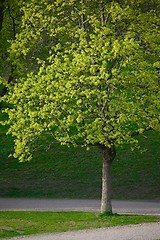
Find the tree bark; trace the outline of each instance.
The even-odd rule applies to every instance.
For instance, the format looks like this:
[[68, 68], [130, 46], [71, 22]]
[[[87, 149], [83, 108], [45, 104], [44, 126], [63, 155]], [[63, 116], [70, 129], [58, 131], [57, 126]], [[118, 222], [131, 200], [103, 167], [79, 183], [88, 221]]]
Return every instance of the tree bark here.
[[[0, 92], [0, 98], [4, 96], [5, 96], [5, 95], [7, 92], [7, 87], [3, 87]], [[12, 74], [13, 70], [13, 69], [12, 67], [11, 73], [8, 79], [7, 83], [9, 84], [14, 81], [14, 78]], [[3, 101], [1, 101], [0, 104], [0, 109], [4, 108], [3, 107]]]
[[112, 209], [111, 194], [111, 187], [112, 183], [111, 179], [112, 171], [112, 163], [115, 157], [116, 152], [114, 146], [113, 148], [103, 147], [102, 150], [103, 167], [102, 168], [102, 191], [101, 208], [101, 213], [108, 212], [112, 213]]

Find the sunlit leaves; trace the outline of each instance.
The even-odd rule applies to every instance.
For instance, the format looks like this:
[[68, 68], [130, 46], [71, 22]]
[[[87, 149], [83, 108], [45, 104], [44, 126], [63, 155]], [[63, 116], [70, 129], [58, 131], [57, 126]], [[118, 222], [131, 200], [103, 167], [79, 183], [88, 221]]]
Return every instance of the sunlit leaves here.
[[132, 1], [127, 2], [108, 1], [102, 10], [98, 0], [86, 2], [82, 1], [49, 1], [47, 5], [45, 1], [38, 1], [32, 0], [28, 5], [24, 5], [25, 14], [23, 19], [22, 30], [13, 43], [10, 54], [16, 61], [23, 62], [27, 71], [17, 78], [17, 84], [11, 89], [7, 100], [16, 106], [13, 110], [8, 109], [10, 128], [9, 132], [15, 136], [15, 156], [22, 160], [31, 158], [30, 152], [33, 148], [34, 139], [43, 133], [49, 133], [57, 140], [64, 144], [100, 145], [111, 146], [125, 142], [136, 143], [137, 141], [132, 138], [132, 132], [142, 132], [150, 127], [158, 129], [159, 121], [158, 117], [159, 99], [158, 91], [159, 77], [157, 70], [159, 66], [159, 46], [155, 39], [159, 30], [156, 9], [145, 11], [141, 8], [136, 8]]

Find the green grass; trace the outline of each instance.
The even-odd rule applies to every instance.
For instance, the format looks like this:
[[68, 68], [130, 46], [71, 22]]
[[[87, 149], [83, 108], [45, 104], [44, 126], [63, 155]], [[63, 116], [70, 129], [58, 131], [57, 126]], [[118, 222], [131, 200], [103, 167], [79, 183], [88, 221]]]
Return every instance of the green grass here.
[[59, 232], [63, 232], [73, 230], [87, 229], [91, 228], [108, 227], [120, 225], [133, 224], [148, 222], [156, 222], [160, 221], [160, 217], [150, 216], [137, 216], [121, 215], [103, 216], [103, 217], [98, 214], [94, 213], [74, 212], [0, 212], [0, 238], [14, 237], [18, 236], [34, 234], [55, 233]]
[[[34, 153], [33, 160], [29, 162], [19, 163], [17, 159], [9, 158], [7, 157], [13, 150], [13, 141], [11, 137], [5, 135], [6, 127], [0, 125], [0, 197], [42, 197], [65, 198], [76, 198], [97, 199], [101, 197], [101, 172], [102, 164], [100, 151], [96, 148], [92, 148], [88, 151], [84, 148], [78, 148], [62, 146], [58, 144], [53, 144], [47, 152], [44, 147], [40, 148], [39, 151]], [[123, 146], [117, 149], [117, 156], [113, 164], [113, 184], [112, 199], [143, 199], [160, 200], [160, 147], [159, 149], [160, 135], [153, 131], [151, 131], [140, 137], [140, 145], [148, 150], [142, 154], [137, 150], [133, 152], [130, 150], [129, 146]], [[48, 144], [53, 140], [43, 135], [39, 143]], [[6, 118], [1, 113], [0, 118]]]

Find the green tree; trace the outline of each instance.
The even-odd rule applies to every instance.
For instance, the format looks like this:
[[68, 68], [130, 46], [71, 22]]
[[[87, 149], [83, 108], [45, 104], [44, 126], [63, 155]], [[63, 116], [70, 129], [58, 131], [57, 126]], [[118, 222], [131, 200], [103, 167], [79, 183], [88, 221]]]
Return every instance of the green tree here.
[[112, 211], [111, 196], [111, 173], [112, 163], [116, 154], [116, 146], [125, 143], [131, 143], [133, 148], [138, 143], [134, 136], [150, 129], [159, 129], [159, 123], [159, 77], [158, 73], [160, 46], [160, 21], [159, 17], [160, 1], [131, 0], [111, 1], [84, 0], [78, 1], [74, 0], [66, 1], [59, 0], [53, 1], [40, 1], [32, 0], [23, 7], [24, 14], [21, 31], [12, 43], [10, 57], [18, 67], [23, 65], [25, 71], [21, 72], [17, 78], [15, 86], [11, 88], [6, 100], [14, 105], [14, 109], [8, 109], [10, 127], [9, 131], [15, 138], [15, 157], [22, 161], [31, 159], [35, 140], [42, 134], [49, 134], [62, 144], [82, 145], [87, 147], [96, 146], [101, 149], [103, 162], [102, 179], [102, 195], [101, 212]]
[[21, 11], [22, 1], [12, 0], [1, 0], [0, 5], [0, 109], [4, 107], [3, 103], [2, 98], [6, 93], [8, 88], [8, 85], [13, 85], [15, 80], [15, 76], [16, 72], [12, 61], [9, 61], [9, 52], [8, 52], [11, 45], [11, 41], [15, 39], [16, 38], [16, 34], [19, 32], [21, 24], [21, 19], [22, 13]]

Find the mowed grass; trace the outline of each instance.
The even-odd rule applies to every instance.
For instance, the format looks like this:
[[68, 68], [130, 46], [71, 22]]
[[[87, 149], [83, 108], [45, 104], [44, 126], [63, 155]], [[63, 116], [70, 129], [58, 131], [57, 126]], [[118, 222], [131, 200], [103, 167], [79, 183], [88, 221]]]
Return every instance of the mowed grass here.
[[[101, 197], [101, 170], [102, 168], [101, 153], [97, 148], [93, 147], [88, 151], [84, 148], [76, 147], [78, 148], [63, 146], [59, 144], [54, 144], [46, 151], [46, 146], [50, 144], [53, 139], [43, 135], [37, 144], [44, 146], [34, 153], [33, 160], [29, 162], [19, 163], [17, 159], [12, 158], [8, 158], [8, 156], [13, 150], [13, 141], [11, 137], [5, 135], [6, 127], [0, 125], [0, 197], [41, 197], [64, 198], [75, 198], [98, 199]], [[151, 131], [139, 137], [140, 139], [140, 146], [148, 150], [142, 154], [137, 150], [133, 152], [131, 151], [129, 146], [125, 145], [117, 148], [117, 155], [113, 164], [112, 199], [143, 199], [160, 200], [160, 147], [159, 149], [160, 136], [157, 132]], [[4, 118], [5, 116], [1, 114], [0, 118]]]
[[156, 222], [160, 221], [160, 217], [152, 216], [136, 216], [122, 215], [102, 216], [96, 213], [72, 212], [0, 212], [0, 238], [14, 237], [18, 236], [34, 234], [54, 233], [75, 230], [87, 229], [92, 228], [109, 227], [113, 226], [131, 224], [135, 224], [149, 222]]

